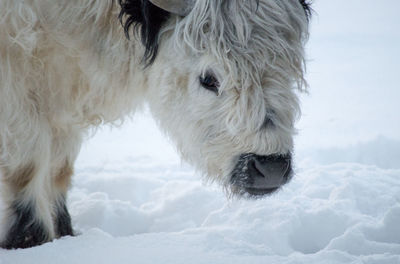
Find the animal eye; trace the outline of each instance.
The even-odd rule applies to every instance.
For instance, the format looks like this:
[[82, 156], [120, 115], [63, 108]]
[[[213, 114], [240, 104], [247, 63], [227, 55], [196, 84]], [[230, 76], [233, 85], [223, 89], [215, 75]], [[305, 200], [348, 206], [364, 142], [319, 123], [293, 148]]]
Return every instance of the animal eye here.
[[215, 93], [218, 94], [218, 89], [220, 85], [220, 84], [214, 75], [209, 73], [207, 73], [203, 76], [202, 74], [199, 78], [199, 81], [202, 86], [202, 87]]

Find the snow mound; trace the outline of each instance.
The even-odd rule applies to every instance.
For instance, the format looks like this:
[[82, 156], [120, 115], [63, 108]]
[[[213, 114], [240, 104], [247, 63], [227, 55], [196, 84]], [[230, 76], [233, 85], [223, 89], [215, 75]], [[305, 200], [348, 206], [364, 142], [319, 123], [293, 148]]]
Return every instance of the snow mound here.
[[66, 237], [38, 247], [24, 250], [0, 251], [0, 264], [45, 263], [147, 263], [301, 263], [400, 263], [400, 170], [386, 169], [358, 164], [342, 163], [309, 167], [299, 162], [296, 177], [281, 191], [267, 198], [256, 200], [227, 200], [219, 186], [205, 186], [192, 171], [172, 163], [156, 166], [151, 159], [142, 158], [114, 166], [108, 165], [100, 170], [92, 167], [81, 167], [77, 172], [74, 185], [69, 197], [69, 205], [75, 228], [80, 235], [73, 237]]

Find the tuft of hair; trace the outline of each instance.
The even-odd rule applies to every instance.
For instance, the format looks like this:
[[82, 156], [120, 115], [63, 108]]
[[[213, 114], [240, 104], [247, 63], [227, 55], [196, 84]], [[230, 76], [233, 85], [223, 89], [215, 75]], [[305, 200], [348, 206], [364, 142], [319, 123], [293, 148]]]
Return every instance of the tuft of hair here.
[[312, 12], [311, 3], [311, 2], [307, 0], [300, 0], [300, 2], [303, 7], [308, 21], [310, 20]]
[[221, 83], [221, 91], [226, 87], [239, 87], [243, 89], [255, 84], [261, 88], [261, 79], [265, 68], [267, 73], [285, 88], [287, 82], [285, 79], [290, 78], [300, 90], [304, 91], [307, 85], [304, 76], [305, 69], [304, 44], [308, 37], [308, 22], [303, 13], [302, 7], [310, 8], [305, 0], [301, 0], [296, 4], [292, 4], [298, 0], [285, 1], [233, 0], [228, 1], [220, 0], [204, 0], [197, 1], [192, 11], [183, 21], [176, 23], [175, 28], [172, 29], [175, 35], [176, 45], [180, 50], [184, 50], [185, 46], [198, 53], [209, 53], [219, 59], [218, 63], [226, 66], [231, 84]]
[[145, 50], [142, 62], [147, 66], [151, 65], [154, 61], [157, 55], [158, 49], [158, 42], [160, 30], [163, 24], [168, 20], [170, 13], [154, 5], [148, 0], [118, 0], [121, 7], [119, 18], [124, 28], [125, 33], [128, 39], [130, 39], [130, 29], [131, 27], [140, 34], [140, 39], [145, 48]]

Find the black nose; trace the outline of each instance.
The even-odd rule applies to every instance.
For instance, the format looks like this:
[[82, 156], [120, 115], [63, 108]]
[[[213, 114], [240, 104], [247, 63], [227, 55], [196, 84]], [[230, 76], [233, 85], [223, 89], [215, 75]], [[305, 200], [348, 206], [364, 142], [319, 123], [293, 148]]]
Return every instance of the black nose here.
[[279, 187], [287, 182], [287, 176], [291, 169], [291, 159], [289, 155], [277, 155], [263, 156], [255, 155], [253, 159], [248, 163], [250, 175], [254, 176], [254, 186], [264, 188], [275, 188]]
[[291, 154], [279, 155], [281, 154], [264, 156], [253, 154], [242, 154], [240, 157], [232, 173], [231, 182], [235, 189], [241, 194], [247, 193], [253, 196], [258, 196], [271, 193], [275, 191], [290, 180], [292, 172], [291, 163]]

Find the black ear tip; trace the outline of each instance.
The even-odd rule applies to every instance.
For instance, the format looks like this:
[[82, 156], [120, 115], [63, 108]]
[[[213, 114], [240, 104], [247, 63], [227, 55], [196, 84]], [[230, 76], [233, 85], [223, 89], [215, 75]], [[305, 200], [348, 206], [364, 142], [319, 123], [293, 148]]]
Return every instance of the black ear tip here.
[[129, 40], [130, 34], [129, 34], [131, 26], [140, 30], [140, 35], [141, 41], [145, 47], [145, 52], [142, 61], [147, 66], [151, 65], [154, 61], [157, 55], [158, 49], [158, 39], [161, 28], [168, 19], [170, 15], [168, 12], [154, 5], [148, 0], [118, 0], [121, 7], [119, 18], [124, 28], [125, 34]]
[[311, 4], [313, 3], [309, 0], [300, 0], [300, 2], [304, 9], [307, 19], [308, 20], [310, 20], [312, 13], [313, 9], [312, 11]]

